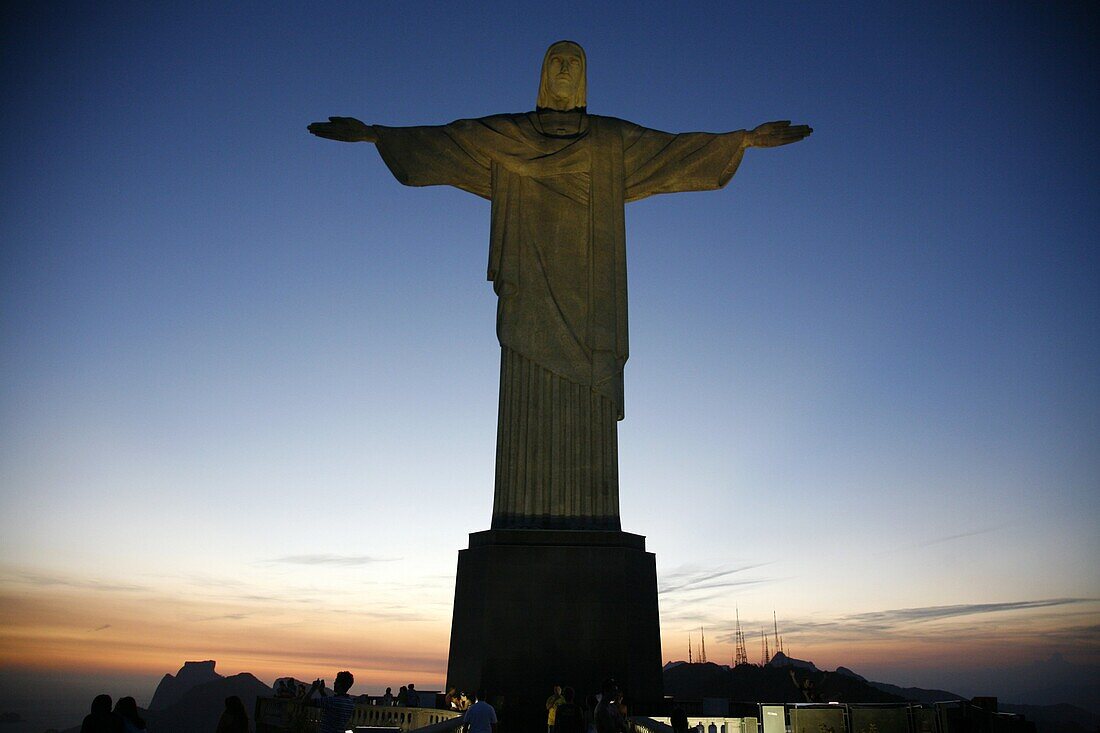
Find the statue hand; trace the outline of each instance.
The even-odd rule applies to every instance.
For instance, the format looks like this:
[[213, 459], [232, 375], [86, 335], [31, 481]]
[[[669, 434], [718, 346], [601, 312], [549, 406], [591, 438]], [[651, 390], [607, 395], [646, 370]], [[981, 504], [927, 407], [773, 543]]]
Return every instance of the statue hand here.
[[792, 143], [802, 140], [814, 131], [808, 125], [800, 125], [792, 126], [790, 121], [775, 121], [765, 123], [760, 125], [746, 135], [746, 147], [775, 147]]
[[329, 122], [315, 122], [308, 126], [309, 132], [323, 138], [346, 142], [377, 142], [378, 138], [377, 133], [372, 126], [366, 124], [355, 118], [347, 117], [329, 117]]

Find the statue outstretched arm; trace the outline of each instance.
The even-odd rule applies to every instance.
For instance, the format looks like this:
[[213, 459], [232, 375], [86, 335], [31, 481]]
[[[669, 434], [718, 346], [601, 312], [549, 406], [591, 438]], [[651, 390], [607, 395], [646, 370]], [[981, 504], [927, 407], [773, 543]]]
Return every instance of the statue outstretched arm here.
[[308, 131], [316, 136], [328, 139], [346, 142], [364, 142], [377, 143], [378, 135], [373, 126], [366, 124], [355, 118], [349, 117], [329, 117], [329, 122], [314, 122], [307, 127]]
[[398, 127], [370, 125], [352, 117], [330, 117], [328, 122], [314, 122], [308, 126], [308, 132], [319, 137], [344, 142], [369, 142], [375, 144], [383, 160], [400, 183], [411, 186], [450, 185], [485, 198], [491, 198], [491, 160], [481, 147], [486, 143], [486, 128], [476, 120], [461, 120], [445, 125]]
[[792, 126], [790, 120], [763, 123], [753, 130], [745, 133], [742, 142], [743, 147], [775, 147], [797, 142], [808, 136], [813, 132], [812, 128], [806, 125], [796, 125]]
[[724, 133], [704, 133], [694, 132], [674, 134], [646, 128], [621, 121], [624, 145], [625, 201], [634, 201], [656, 194], [710, 190], [724, 187], [736, 171], [747, 149], [753, 147], [775, 147], [799, 141], [813, 132], [807, 125], [792, 126], [788, 120], [763, 123], [752, 130], [741, 130]]

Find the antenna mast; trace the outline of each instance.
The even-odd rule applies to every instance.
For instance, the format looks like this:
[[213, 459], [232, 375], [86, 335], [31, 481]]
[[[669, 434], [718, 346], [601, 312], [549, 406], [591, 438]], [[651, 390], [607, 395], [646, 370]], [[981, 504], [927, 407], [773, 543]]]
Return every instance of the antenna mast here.
[[705, 636], [703, 631], [703, 627], [700, 627], [701, 641], [700, 663], [706, 663], [707, 661], [705, 646]]
[[744, 664], [748, 664], [748, 660], [744, 634], [739, 619], [739, 609], [735, 608], [736, 618], [735, 641], [736, 648], [735, 657], [735, 667]]

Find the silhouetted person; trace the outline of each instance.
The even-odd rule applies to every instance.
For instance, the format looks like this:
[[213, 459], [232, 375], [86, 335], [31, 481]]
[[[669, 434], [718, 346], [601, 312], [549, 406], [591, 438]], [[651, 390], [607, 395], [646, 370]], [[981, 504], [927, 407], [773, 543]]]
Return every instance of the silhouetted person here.
[[554, 733], [557, 706], [564, 702], [562, 695], [562, 689], [560, 685], [554, 685], [552, 693], [547, 699], [545, 705], [547, 712], [547, 733]]
[[249, 722], [246, 709], [240, 697], [236, 696], [225, 697], [225, 709], [220, 718], [215, 733], [249, 733]]
[[407, 687], [407, 707], [420, 707], [419, 693], [415, 689], [414, 684], [410, 682]]
[[140, 717], [135, 699], [128, 696], [119, 699], [116, 703], [114, 708], [114, 712], [122, 721], [123, 729], [124, 733], [143, 733], [146, 729], [145, 721]]
[[408, 705], [408, 690], [406, 686], [401, 686], [398, 694], [396, 698], [396, 705], [404, 707]]
[[83, 720], [80, 733], [124, 733], [122, 718], [111, 711], [112, 700], [109, 695], [103, 694], [95, 697], [91, 705], [90, 712]]
[[598, 696], [589, 694], [586, 698], [585, 703], [585, 710], [586, 730], [590, 733], [596, 733], [595, 718], [595, 709], [599, 702]]
[[505, 695], [495, 695], [491, 700], [487, 700], [493, 708], [497, 716], [499, 729], [511, 733], [518, 731], [529, 733], [522, 728], [516, 726], [514, 719], [521, 716], [516, 713], [515, 705], [508, 705]]
[[689, 723], [685, 712], [680, 706], [674, 709], [671, 718], [671, 726], [676, 733], [688, 733], [689, 729]]
[[629, 733], [630, 729], [620, 710], [621, 693], [615, 680], [610, 679], [603, 682], [601, 699], [595, 710], [595, 720], [597, 733]]
[[554, 733], [586, 733], [586, 723], [584, 711], [575, 701], [575, 690], [571, 687], [566, 687], [562, 692], [562, 702], [557, 705], [554, 727]]
[[468, 733], [495, 733], [498, 723], [496, 712], [492, 706], [484, 700], [485, 690], [480, 690], [472, 696], [474, 701], [463, 717], [464, 723], [468, 728]]
[[380, 705], [385, 706], [394, 706], [394, 697], [392, 693], [392, 688], [387, 687], [385, 692], [381, 699]]
[[[306, 696], [304, 704], [321, 708], [321, 720], [317, 728], [317, 733], [344, 733], [355, 708], [355, 700], [348, 695], [348, 691], [354, 683], [354, 676], [348, 671], [341, 671], [336, 676], [333, 687], [335, 695], [326, 697], [323, 680], [316, 680]], [[318, 691], [321, 697], [316, 702], [311, 698], [314, 691]]]

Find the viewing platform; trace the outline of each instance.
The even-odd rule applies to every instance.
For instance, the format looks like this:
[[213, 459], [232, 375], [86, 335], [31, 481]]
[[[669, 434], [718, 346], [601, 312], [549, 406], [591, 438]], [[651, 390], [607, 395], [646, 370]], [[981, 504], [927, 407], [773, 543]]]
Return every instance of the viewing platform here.
[[[360, 728], [406, 733], [410, 731], [426, 729], [433, 731], [449, 730], [458, 727], [461, 713], [455, 711], [432, 708], [377, 705], [368, 700], [358, 702], [348, 725], [349, 730]], [[320, 707], [304, 706], [296, 699], [270, 697], [256, 699], [255, 722], [255, 733], [306, 733], [315, 731], [320, 720], [321, 711]], [[449, 721], [456, 721], [453, 726], [438, 726]]]
[[[743, 717], [687, 714], [690, 733], [1035, 733], [1035, 725], [1019, 714], [1003, 713], [962, 699], [931, 704], [905, 703], [866, 704], [776, 703], [735, 703], [734, 706], [756, 713]], [[358, 703], [347, 728], [355, 733], [397, 732], [440, 733], [462, 730], [461, 713], [442, 709], [381, 706], [368, 699]], [[319, 722], [320, 708], [302, 706], [298, 700], [279, 698], [258, 698], [256, 702], [256, 733], [314, 733]], [[673, 733], [669, 717], [631, 716], [628, 720], [634, 733]], [[501, 733], [541, 733], [545, 728], [541, 726], [531, 731], [520, 731], [502, 724]]]

